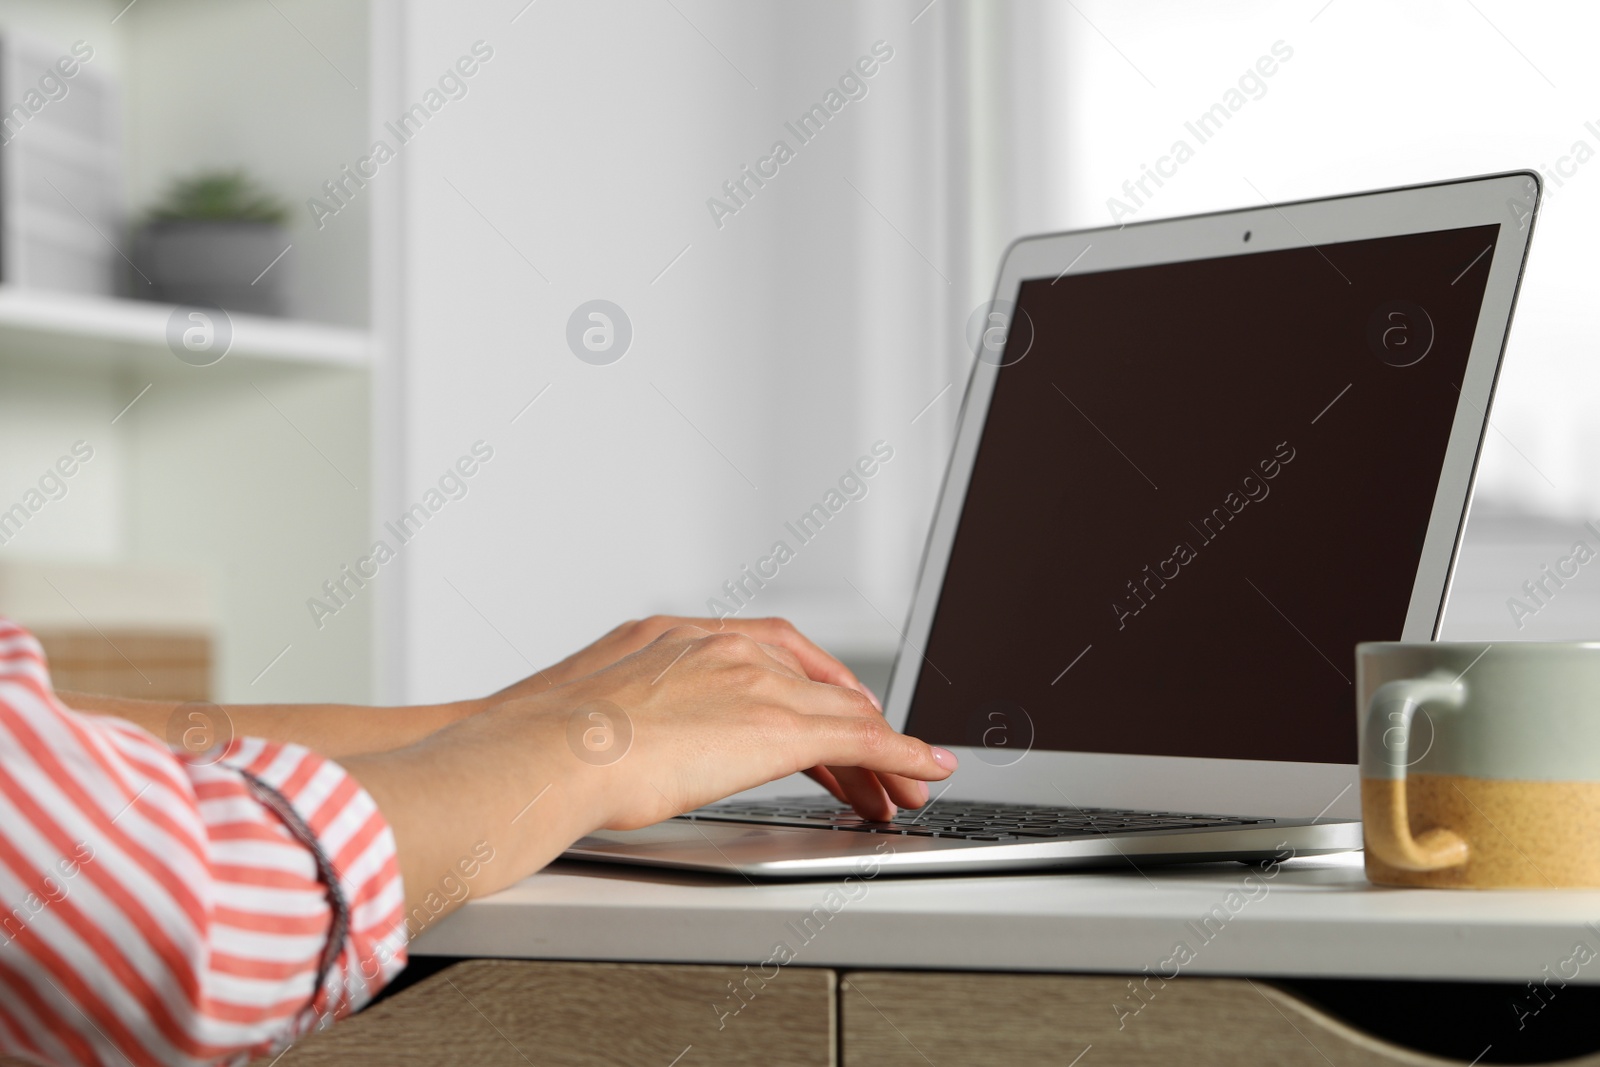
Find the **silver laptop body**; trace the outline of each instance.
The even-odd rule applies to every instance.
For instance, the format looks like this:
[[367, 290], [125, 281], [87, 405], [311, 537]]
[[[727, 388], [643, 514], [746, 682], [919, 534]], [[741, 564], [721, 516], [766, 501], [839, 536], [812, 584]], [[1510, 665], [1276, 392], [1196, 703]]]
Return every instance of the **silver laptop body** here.
[[1523, 172], [1017, 240], [1006, 253], [961, 410], [952, 454], [885, 704], [894, 726], [956, 752], [962, 765], [926, 808], [867, 825], [798, 777], [642, 830], [596, 832], [573, 845], [568, 858], [790, 878], [1287, 858], [1360, 848], [1353, 648], [1357, 640], [1433, 640], [1442, 620], [1495, 384], [1539, 201], [1538, 176]]

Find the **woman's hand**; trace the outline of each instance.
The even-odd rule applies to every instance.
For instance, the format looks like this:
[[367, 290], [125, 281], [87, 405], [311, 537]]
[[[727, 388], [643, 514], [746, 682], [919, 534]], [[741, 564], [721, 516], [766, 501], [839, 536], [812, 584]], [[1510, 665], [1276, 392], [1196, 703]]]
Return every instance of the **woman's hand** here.
[[789, 621], [779, 618], [717, 619], [657, 615], [622, 623], [591, 644], [556, 664], [495, 694], [494, 699], [531, 695], [598, 671], [643, 648], [668, 631], [678, 627], [691, 626], [715, 633], [742, 633], [761, 643], [780, 647], [795, 655], [808, 678], [860, 691], [877, 703], [876, 699], [847, 667], [805, 637]]
[[[502, 887], [536, 870], [593, 829], [642, 827], [805, 768], [826, 764], [869, 775], [897, 794], [917, 782], [944, 779], [956, 768], [953, 754], [893, 731], [872, 703], [857, 691], [808, 679], [791, 651], [736, 633], [715, 633], [687, 626], [673, 628], [640, 650], [599, 671], [533, 696], [513, 697], [401, 751], [352, 758], [344, 764], [372, 794], [396, 833], [408, 895], [428, 893], [476, 840], [486, 840], [506, 862], [487, 867], [483, 891]], [[598, 747], [586, 743], [585, 732], [602, 724], [609, 734]]]
[[672, 627], [646, 647], [607, 668], [550, 693], [583, 722], [584, 708], [624, 717], [617, 734], [632, 733], [627, 753], [600, 767], [612, 780], [605, 788], [610, 829], [643, 826], [795, 772], [833, 764], [839, 780], [871, 786], [845, 797], [866, 819], [890, 819], [896, 806], [916, 807], [927, 801], [926, 779], [943, 779], [955, 765], [953, 755], [892, 731], [874, 702], [858, 690], [811, 679], [799, 658], [786, 647], [762, 643], [747, 634], [684, 626]]
[[[728, 619], [722, 620], [657, 615], [623, 623], [587, 647], [549, 668], [494, 694], [485, 704], [533, 695], [595, 673], [636, 652], [675, 628], [692, 627], [716, 634], [741, 634], [787, 654], [786, 665], [797, 668], [804, 678], [853, 690], [866, 696], [881, 714], [882, 704], [845, 665], [805, 637], [789, 621], [779, 618]], [[855, 808], [863, 817], [876, 820], [892, 818], [895, 806], [918, 807], [928, 800], [927, 786], [855, 768], [819, 766], [804, 768], [806, 774], [824, 786], [837, 799]]]

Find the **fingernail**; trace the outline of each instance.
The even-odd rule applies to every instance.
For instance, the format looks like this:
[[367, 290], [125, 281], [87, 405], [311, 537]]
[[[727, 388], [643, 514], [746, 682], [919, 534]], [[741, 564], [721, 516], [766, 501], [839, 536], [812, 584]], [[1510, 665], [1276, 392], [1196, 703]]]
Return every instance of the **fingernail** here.
[[952, 752], [944, 748], [936, 746], [931, 746], [931, 752], [936, 763], [946, 770], [954, 771], [958, 765], [958, 760]]

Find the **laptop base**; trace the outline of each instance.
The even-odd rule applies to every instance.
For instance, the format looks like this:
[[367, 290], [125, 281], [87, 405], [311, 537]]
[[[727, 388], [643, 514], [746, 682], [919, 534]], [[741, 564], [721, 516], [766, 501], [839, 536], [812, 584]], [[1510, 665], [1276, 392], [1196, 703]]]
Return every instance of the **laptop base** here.
[[843, 877], [871, 878], [886, 874], [957, 874], [1019, 870], [1120, 867], [1178, 863], [1238, 861], [1258, 863], [1361, 849], [1362, 825], [1354, 820], [1278, 819], [1269, 825], [1145, 831], [1026, 842], [991, 842], [870, 832], [845, 833], [828, 829], [675, 818], [640, 830], [595, 832], [568, 848], [563, 858], [744, 875], [749, 878], [794, 879]]

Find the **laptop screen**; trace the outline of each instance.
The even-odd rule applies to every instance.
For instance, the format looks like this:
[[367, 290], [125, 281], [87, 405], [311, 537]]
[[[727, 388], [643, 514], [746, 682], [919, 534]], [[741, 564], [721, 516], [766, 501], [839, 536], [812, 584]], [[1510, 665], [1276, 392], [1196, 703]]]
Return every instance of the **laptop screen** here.
[[1401, 637], [1499, 227], [1484, 226], [1024, 281], [1003, 344], [990, 358], [1000, 366], [908, 717], [907, 731], [934, 743], [981, 746], [994, 725], [1032, 730], [1032, 747], [1045, 750], [1334, 763], [1357, 762], [1353, 645]]

